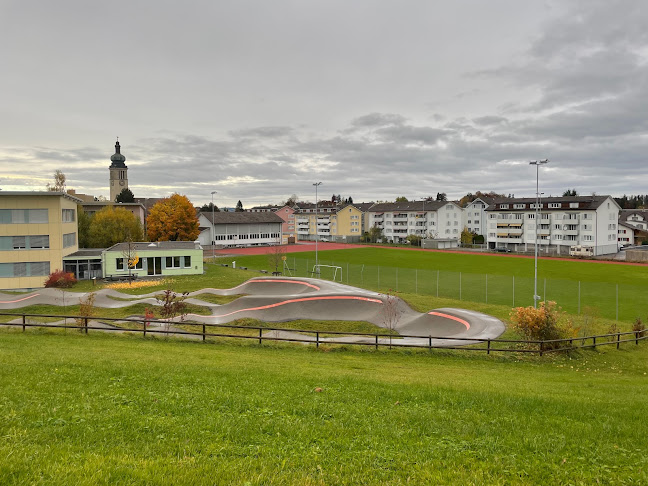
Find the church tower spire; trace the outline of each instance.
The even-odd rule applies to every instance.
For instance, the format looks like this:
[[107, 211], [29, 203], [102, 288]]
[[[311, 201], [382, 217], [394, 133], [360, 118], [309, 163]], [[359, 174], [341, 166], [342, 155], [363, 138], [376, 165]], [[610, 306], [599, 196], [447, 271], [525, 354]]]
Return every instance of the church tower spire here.
[[123, 189], [128, 188], [128, 180], [127, 173], [128, 169], [125, 163], [126, 158], [121, 153], [119, 140], [117, 139], [115, 146], [115, 153], [110, 157], [111, 163], [109, 168], [110, 176], [110, 199], [113, 203], [117, 196]]

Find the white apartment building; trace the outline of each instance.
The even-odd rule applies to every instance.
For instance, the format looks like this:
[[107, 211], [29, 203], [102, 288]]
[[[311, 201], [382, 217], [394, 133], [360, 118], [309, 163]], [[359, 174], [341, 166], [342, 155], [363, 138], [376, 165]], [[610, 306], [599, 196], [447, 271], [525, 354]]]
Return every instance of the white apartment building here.
[[463, 210], [463, 227], [466, 227], [472, 233], [486, 236], [487, 228], [487, 215], [486, 210], [490, 205], [494, 203], [494, 199], [481, 197], [468, 204]]
[[[575, 196], [542, 198], [537, 209], [535, 198], [510, 198], [499, 200], [490, 205], [486, 210], [488, 217], [488, 228], [486, 239], [489, 249], [506, 248], [516, 251], [533, 251], [535, 242], [537, 224], [539, 249], [543, 252], [552, 252], [568, 255], [570, 246], [579, 245], [592, 247], [596, 256], [618, 252], [617, 233], [620, 207], [611, 196], [602, 196]], [[538, 213], [538, 221], [536, 221], [536, 208]]]
[[405, 243], [408, 235], [412, 234], [423, 237], [459, 240], [463, 229], [463, 212], [461, 207], [454, 202], [442, 201], [412, 201], [399, 203], [377, 203], [370, 207], [367, 212], [369, 216], [367, 230], [375, 225], [383, 230], [383, 237], [386, 241], [394, 243]]

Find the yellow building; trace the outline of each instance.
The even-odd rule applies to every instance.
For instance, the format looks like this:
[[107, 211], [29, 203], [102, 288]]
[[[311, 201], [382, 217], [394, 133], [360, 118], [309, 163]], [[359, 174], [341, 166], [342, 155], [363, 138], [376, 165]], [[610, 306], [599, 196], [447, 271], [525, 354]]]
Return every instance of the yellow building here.
[[77, 206], [82, 200], [62, 192], [36, 192], [0, 191], [0, 289], [29, 289], [43, 287], [48, 275], [52, 272], [63, 268], [63, 257], [78, 251], [77, 220]]
[[363, 232], [363, 212], [353, 205], [348, 205], [339, 209], [335, 214], [331, 216], [331, 234], [335, 236], [335, 241], [358, 241]]

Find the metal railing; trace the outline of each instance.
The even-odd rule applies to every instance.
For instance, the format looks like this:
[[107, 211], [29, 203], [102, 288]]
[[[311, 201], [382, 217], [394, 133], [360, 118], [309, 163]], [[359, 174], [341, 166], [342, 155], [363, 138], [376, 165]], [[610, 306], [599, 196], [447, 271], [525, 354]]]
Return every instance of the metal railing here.
[[[21, 318], [21, 322], [1, 322], [0, 327], [22, 327], [23, 332], [30, 328], [74, 329], [86, 334], [90, 331], [133, 333], [141, 333], [143, 337], [154, 335], [189, 337], [197, 338], [204, 342], [209, 338], [226, 338], [252, 340], [262, 345], [264, 341], [289, 342], [308, 344], [314, 344], [318, 349], [321, 344], [347, 346], [363, 346], [397, 348], [446, 349], [467, 351], [498, 352], [543, 354], [610, 345], [615, 345], [618, 350], [621, 344], [633, 342], [637, 345], [648, 337], [648, 331], [631, 331], [562, 339], [546, 340], [527, 340], [448, 337], [428, 335], [404, 336], [382, 333], [364, 333], [337, 331], [328, 331], [228, 324], [197, 323], [189, 321], [179, 322], [151, 319], [113, 318], [42, 314], [10, 313], [0, 313], [0, 315]], [[30, 322], [29, 318], [71, 319], [73, 323], [62, 323]], [[363, 337], [364, 341], [350, 342], [331, 341], [327, 337]], [[289, 336], [268, 335], [272, 332], [283, 332], [301, 335]], [[174, 327], [179, 325], [197, 327], [196, 331]], [[106, 322], [109, 327], [92, 325], [92, 321]], [[250, 334], [235, 334], [233, 330], [248, 330]], [[132, 324], [134, 327], [120, 327], [117, 323], [122, 325]], [[162, 326], [156, 329], [150, 328], [151, 324]], [[465, 342], [464, 345], [455, 344]]]

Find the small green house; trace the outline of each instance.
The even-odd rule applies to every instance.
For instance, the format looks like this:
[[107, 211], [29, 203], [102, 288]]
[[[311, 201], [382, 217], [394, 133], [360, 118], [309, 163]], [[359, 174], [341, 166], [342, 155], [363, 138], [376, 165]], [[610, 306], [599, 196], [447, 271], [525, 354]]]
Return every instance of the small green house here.
[[118, 243], [102, 252], [102, 267], [104, 277], [117, 277], [129, 275], [129, 260], [130, 262], [130, 274], [138, 277], [153, 276], [167, 276], [199, 274], [203, 274], [203, 249], [199, 243], [184, 241], [164, 241], [160, 242], [133, 242]]

